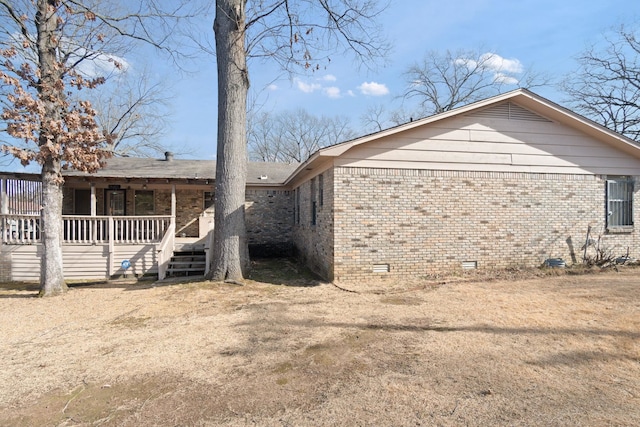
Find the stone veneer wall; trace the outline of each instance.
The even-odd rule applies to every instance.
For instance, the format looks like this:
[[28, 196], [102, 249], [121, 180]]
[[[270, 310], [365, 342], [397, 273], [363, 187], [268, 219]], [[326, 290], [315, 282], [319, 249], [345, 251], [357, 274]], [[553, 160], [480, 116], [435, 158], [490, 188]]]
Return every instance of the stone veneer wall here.
[[[334, 169], [335, 192], [334, 281], [359, 281], [377, 277], [399, 276], [413, 277], [462, 268], [462, 262], [477, 262], [478, 268], [504, 268], [512, 266], [539, 266], [545, 259], [561, 257], [569, 263], [582, 261], [581, 247], [585, 241], [588, 225], [593, 226], [594, 238], [605, 231], [605, 179], [591, 175], [576, 175], [376, 169], [339, 167]], [[623, 255], [629, 246], [633, 257], [638, 257], [639, 234], [637, 229], [629, 234], [604, 234], [604, 244], [613, 249], [615, 254]], [[640, 225], [640, 195], [636, 184], [634, 202], [634, 223]], [[374, 264], [380, 267], [389, 264], [389, 273], [373, 273]]]
[[287, 255], [291, 253], [292, 243], [293, 209], [291, 191], [270, 189], [246, 189], [245, 217], [248, 243], [252, 255], [261, 256]]
[[[292, 192], [292, 203], [294, 207], [295, 221], [293, 229], [293, 239], [297, 255], [313, 271], [328, 280], [333, 280], [333, 242], [334, 228], [333, 217], [334, 179], [333, 170], [331, 169], [322, 173], [323, 179], [323, 186], [322, 205], [320, 198], [320, 185], [318, 176], [313, 178], [314, 184], [309, 180], [303, 183]], [[316, 224], [312, 225], [312, 190], [315, 186], [316, 216]], [[299, 221], [297, 207], [295, 192], [299, 192]]]

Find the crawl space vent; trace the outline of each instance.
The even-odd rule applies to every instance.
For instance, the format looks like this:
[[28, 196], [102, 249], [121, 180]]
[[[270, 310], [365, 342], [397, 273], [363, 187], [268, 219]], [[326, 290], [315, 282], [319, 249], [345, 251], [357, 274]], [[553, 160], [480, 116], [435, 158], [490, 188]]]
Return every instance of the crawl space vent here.
[[467, 270], [477, 269], [477, 261], [463, 261], [461, 265], [462, 267], [462, 269]]
[[389, 264], [374, 264], [373, 267], [373, 273], [387, 273], [390, 271], [390, 267]]

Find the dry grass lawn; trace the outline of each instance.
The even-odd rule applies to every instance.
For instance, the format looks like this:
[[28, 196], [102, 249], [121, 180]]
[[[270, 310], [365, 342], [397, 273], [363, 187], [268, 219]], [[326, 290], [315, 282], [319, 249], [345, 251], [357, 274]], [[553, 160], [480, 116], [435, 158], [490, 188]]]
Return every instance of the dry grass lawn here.
[[640, 269], [582, 275], [540, 273], [490, 280], [462, 277], [431, 281], [342, 287], [314, 282], [309, 277], [291, 278], [292, 264], [284, 260], [258, 264], [252, 280], [244, 286], [209, 282], [164, 284], [116, 282], [77, 286], [64, 296], [47, 299], [35, 299], [36, 289], [15, 285], [0, 285], [0, 426], [148, 426], [152, 425], [229, 426], [317, 426], [340, 425], [456, 426], [461, 425], [634, 426], [640, 424]]

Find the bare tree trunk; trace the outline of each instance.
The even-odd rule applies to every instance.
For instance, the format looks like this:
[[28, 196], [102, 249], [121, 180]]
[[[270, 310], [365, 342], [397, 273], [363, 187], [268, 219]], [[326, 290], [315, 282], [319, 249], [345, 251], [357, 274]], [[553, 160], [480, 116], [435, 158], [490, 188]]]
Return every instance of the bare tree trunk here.
[[[43, 164], [41, 174], [43, 197], [43, 206], [41, 212], [41, 233], [43, 245], [43, 254], [41, 260], [40, 296], [51, 296], [65, 292], [67, 287], [64, 281], [62, 249], [61, 242], [62, 210], [62, 187], [61, 164], [57, 157], [55, 151], [59, 150], [58, 146], [57, 135], [45, 126], [40, 128], [39, 141], [40, 149], [53, 151], [52, 155], [47, 156]], [[57, 21], [55, 0], [38, 0], [37, 6], [36, 21], [38, 38], [37, 43], [38, 59], [41, 72], [41, 80], [38, 87], [40, 98], [44, 100], [44, 123], [55, 122], [61, 119], [60, 102], [64, 95], [59, 94], [60, 71], [57, 63], [56, 50], [59, 37], [56, 33]]]
[[214, 27], [216, 43], [218, 86], [218, 129], [215, 197], [215, 215], [214, 242], [212, 263], [208, 279], [220, 281], [224, 280], [241, 281], [249, 265], [244, 209], [247, 161], [246, 132], [246, 107], [249, 82], [245, 46], [245, 8], [246, 0], [217, 0]]
[[42, 168], [42, 179], [43, 207], [41, 211], [41, 235], [43, 247], [43, 254], [41, 260], [41, 267], [40, 296], [53, 296], [64, 292], [68, 289], [64, 280], [62, 246], [61, 241], [62, 229], [62, 183], [60, 173], [60, 161], [47, 160]]

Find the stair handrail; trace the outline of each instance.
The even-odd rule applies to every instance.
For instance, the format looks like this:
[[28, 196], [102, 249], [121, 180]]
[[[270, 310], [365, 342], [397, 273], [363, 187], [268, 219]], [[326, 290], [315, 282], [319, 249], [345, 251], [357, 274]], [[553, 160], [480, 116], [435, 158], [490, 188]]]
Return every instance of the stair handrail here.
[[169, 226], [165, 233], [162, 240], [158, 246], [157, 250], [158, 270], [158, 280], [162, 280], [166, 278], [169, 262], [173, 254], [175, 239], [175, 222], [171, 221]]
[[205, 254], [205, 275], [208, 275], [210, 268], [213, 254], [212, 253], [213, 248], [214, 244], [214, 231], [212, 228], [208, 233], [205, 240], [205, 248], [204, 246]]

